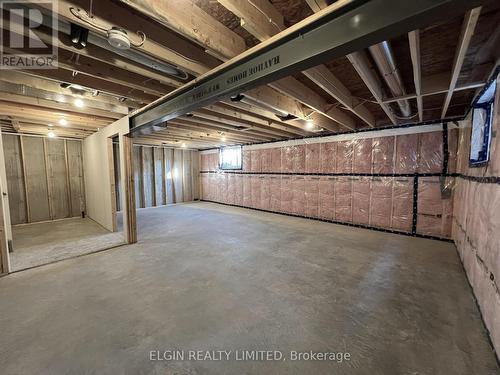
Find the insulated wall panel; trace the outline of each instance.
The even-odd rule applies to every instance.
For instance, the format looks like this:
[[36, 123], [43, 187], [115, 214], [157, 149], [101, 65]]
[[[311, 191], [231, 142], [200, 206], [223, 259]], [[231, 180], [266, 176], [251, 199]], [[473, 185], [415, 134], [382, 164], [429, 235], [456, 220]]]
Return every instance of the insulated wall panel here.
[[341, 141], [337, 143], [336, 164], [336, 173], [352, 173], [353, 149], [353, 141]]
[[321, 145], [318, 143], [314, 143], [312, 144], [307, 144], [305, 151], [305, 172], [310, 173], [319, 173], [321, 168], [320, 167], [320, 151]]
[[338, 177], [335, 181], [335, 219], [339, 221], [352, 222], [352, 177]]
[[251, 207], [254, 208], [260, 208], [261, 202], [261, 181], [260, 176], [255, 175], [251, 175], [253, 176], [250, 176], [251, 184]]
[[260, 195], [261, 199], [260, 204], [258, 208], [265, 210], [270, 210], [271, 189], [270, 184], [270, 180], [268, 176], [260, 176], [260, 186], [261, 190]]
[[335, 179], [334, 177], [321, 177], [319, 183], [319, 210], [318, 217], [326, 219], [331, 220], [335, 219], [335, 201], [334, 197]]
[[281, 209], [281, 177], [279, 176], [270, 176], [270, 210], [272, 211], [279, 212]]
[[337, 146], [337, 142], [330, 142], [326, 143], [320, 143], [320, 173], [336, 173], [336, 160]]
[[51, 216], [49, 206], [47, 178], [45, 160], [44, 145], [43, 138], [33, 137], [23, 137], [23, 144], [25, 163], [26, 184], [31, 222], [51, 220]]
[[305, 178], [301, 176], [294, 176], [292, 179], [292, 187], [293, 191], [292, 198], [292, 213], [297, 215], [301, 215], [301, 216], [305, 215], [306, 204], [305, 185]]
[[243, 181], [245, 177], [246, 176], [240, 175], [235, 175], [234, 177], [234, 181], [235, 199], [234, 204], [241, 206], [245, 205], [244, 204], [243, 199]]
[[183, 151], [185, 150], [179, 149], [174, 149], [173, 163], [173, 169], [172, 173], [173, 177], [173, 182], [174, 194], [175, 202], [180, 202], [184, 201], [183, 188], [183, 179], [182, 177], [184, 172], [183, 169]]
[[154, 165], [154, 181], [155, 185], [154, 189], [155, 193], [155, 205], [166, 205], [165, 195], [166, 197], [165, 184], [166, 177], [165, 176], [163, 148], [157, 147], [153, 147]]
[[292, 166], [292, 170], [296, 173], [301, 173], [305, 172], [305, 161], [306, 145], [303, 144], [301, 145], [292, 146], [292, 159], [293, 163]]
[[[167, 149], [167, 148], [163, 150], [164, 152], [164, 161], [165, 175], [166, 179], [165, 182], [165, 186], [166, 204], [171, 204], [175, 202], [174, 194], [173, 177], [173, 149]], [[206, 187], [206, 192], [207, 196], [211, 196], [210, 191], [212, 184]], [[209, 166], [209, 158], [207, 158], [207, 169]], [[207, 183], [210, 181], [209, 176], [207, 176]]]
[[5, 164], [9, 202], [11, 221], [13, 225], [28, 222], [25, 192], [25, 185], [24, 181], [22, 160], [20, 140], [20, 136], [10, 135], [3, 135], [3, 141]]
[[281, 198], [280, 211], [286, 213], [293, 213], [293, 198], [294, 194], [293, 189], [292, 178], [289, 176], [281, 176], [281, 187], [280, 192]]
[[245, 171], [250, 171], [252, 166], [251, 165], [251, 151], [247, 150], [243, 150], [242, 153], [242, 170]]
[[155, 193], [154, 189], [155, 187], [153, 171], [153, 147], [141, 147], [142, 151], [142, 178], [143, 192], [144, 198], [143, 207], [151, 207], [155, 206], [154, 197], [155, 197]]
[[433, 132], [431, 133], [423, 133], [419, 134], [419, 149], [418, 172], [421, 173], [437, 173], [442, 172], [443, 160], [443, 137], [441, 132]]
[[418, 166], [417, 162], [418, 160], [418, 134], [410, 134], [408, 135], [400, 135], [396, 136], [396, 143], [395, 166], [395, 173], [416, 173]]
[[373, 158], [373, 162], [372, 162], [374, 174], [389, 174], [394, 173], [394, 160], [395, 136], [389, 136], [387, 137], [380, 137], [372, 139]]
[[[71, 202], [71, 216], [76, 217], [81, 216], [84, 211], [85, 213], [85, 197], [83, 164], [82, 151], [82, 141], [76, 141], [66, 140], [66, 146], [69, 170], [69, 187]], [[119, 168], [114, 172], [120, 175], [120, 171]]]
[[65, 141], [60, 139], [46, 139], [46, 146], [48, 173], [48, 181], [49, 193], [52, 216], [53, 219], [60, 219], [70, 217], [68, 178], [66, 160]]
[[278, 148], [274, 148], [270, 149], [270, 152], [271, 164], [270, 168], [272, 172], [281, 172], [281, 148], [277, 147]]
[[370, 207], [370, 225], [383, 228], [390, 228], [391, 226], [392, 193], [392, 188], [393, 178], [380, 178], [376, 177], [372, 179]]
[[235, 204], [235, 194], [236, 196], [235, 183], [236, 175], [232, 174], [228, 174], [227, 177], [227, 196], [226, 203], [231, 204]]
[[251, 153], [251, 166], [250, 171], [253, 172], [261, 172], [261, 150], [253, 150], [249, 153]]
[[410, 232], [412, 228], [413, 210], [413, 178], [405, 178], [399, 177], [394, 179], [393, 186], [393, 197], [392, 220], [392, 229], [399, 230]]
[[287, 146], [281, 148], [281, 171], [285, 173], [290, 173], [294, 172], [293, 168], [294, 164], [293, 160], [294, 156], [294, 151], [293, 146]]
[[194, 178], [193, 174], [193, 170], [192, 151], [190, 150], [183, 150], [182, 168], [183, 174], [182, 172], [182, 177], [183, 201], [193, 201], [193, 187], [194, 183], [193, 178]]
[[271, 149], [263, 149], [265, 150], [261, 150], [261, 155], [260, 153], [261, 161], [261, 171], [264, 172], [270, 172], [272, 171], [271, 164]]
[[358, 224], [369, 225], [370, 195], [370, 178], [364, 177], [354, 178], [353, 183], [353, 197], [352, 218], [353, 222]]
[[372, 165], [372, 139], [363, 139], [357, 140], [353, 142], [353, 173], [371, 173]]
[[320, 178], [318, 177], [311, 176], [305, 178], [305, 191], [306, 203], [305, 216], [310, 217], [319, 217], [319, 192]]
[[247, 175], [243, 175], [243, 206], [248, 207], [252, 207], [252, 182], [251, 177], [253, 176]]

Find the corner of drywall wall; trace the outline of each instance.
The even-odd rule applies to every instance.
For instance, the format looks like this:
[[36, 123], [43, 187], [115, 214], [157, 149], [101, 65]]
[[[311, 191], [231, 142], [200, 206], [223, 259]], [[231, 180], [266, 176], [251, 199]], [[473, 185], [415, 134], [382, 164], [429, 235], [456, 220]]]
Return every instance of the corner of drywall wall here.
[[111, 181], [109, 176], [110, 170], [108, 152], [108, 138], [117, 135], [124, 135], [129, 133], [129, 117], [125, 116], [84, 139], [82, 144], [83, 148], [83, 163], [86, 201], [87, 205], [87, 215], [107, 229], [113, 231], [112, 197], [111, 192]]

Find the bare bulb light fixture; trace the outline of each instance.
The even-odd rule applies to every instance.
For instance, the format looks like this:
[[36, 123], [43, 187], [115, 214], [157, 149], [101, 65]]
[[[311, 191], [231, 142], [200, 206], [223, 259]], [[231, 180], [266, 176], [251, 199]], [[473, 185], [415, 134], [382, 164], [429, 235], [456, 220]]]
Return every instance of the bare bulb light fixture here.
[[83, 108], [85, 105], [83, 101], [83, 100], [78, 98], [74, 101], [74, 105], [79, 108]]
[[61, 126], [66, 126], [68, 125], [68, 121], [66, 119], [62, 118], [58, 121]]

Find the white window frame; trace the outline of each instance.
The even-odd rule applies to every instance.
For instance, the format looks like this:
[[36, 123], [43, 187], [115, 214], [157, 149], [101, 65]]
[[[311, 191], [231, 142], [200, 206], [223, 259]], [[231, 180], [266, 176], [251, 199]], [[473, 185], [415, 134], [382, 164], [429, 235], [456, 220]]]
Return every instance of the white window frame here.
[[[243, 165], [242, 150], [242, 146], [227, 146], [225, 147], [221, 147], [219, 150], [219, 169], [222, 170], [242, 170]], [[238, 154], [235, 155], [236, 159], [236, 163], [233, 164], [228, 166], [225, 166], [224, 159], [224, 154], [227, 153], [231, 153], [229, 152], [234, 151]]]

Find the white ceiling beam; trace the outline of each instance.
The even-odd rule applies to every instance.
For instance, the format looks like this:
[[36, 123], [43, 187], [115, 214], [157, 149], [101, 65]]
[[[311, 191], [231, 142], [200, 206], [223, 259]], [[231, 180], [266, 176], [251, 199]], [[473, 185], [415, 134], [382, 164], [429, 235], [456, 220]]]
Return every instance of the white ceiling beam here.
[[365, 53], [363, 52], [355, 52], [347, 55], [347, 57], [369, 90], [376, 101], [381, 107], [389, 118], [393, 125], [397, 125], [397, 120], [389, 105], [383, 102], [383, 94], [382, 85], [376, 74], [373, 69]]
[[481, 11], [481, 7], [477, 7], [467, 12], [464, 18], [457, 48], [455, 54], [449, 87], [442, 109], [441, 118], [445, 118], [449, 107], [454, 90], [456, 86], [463, 63], [478, 20]]

